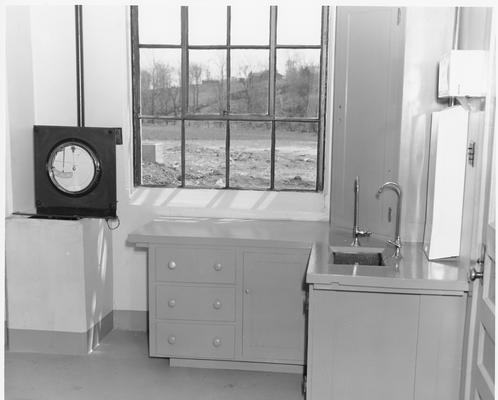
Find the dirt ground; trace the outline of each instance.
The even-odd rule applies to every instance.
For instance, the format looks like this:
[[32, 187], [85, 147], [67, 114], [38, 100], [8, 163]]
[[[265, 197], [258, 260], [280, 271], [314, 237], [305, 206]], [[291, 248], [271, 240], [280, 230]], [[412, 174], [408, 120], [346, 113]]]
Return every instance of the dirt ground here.
[[[225, 127], [186, 130], [185, 166], [186, 170], [185, 183], [187, 187], [224, 188], [226, 184], [225, 167], [226, 159], [225, 150]], [[270, 137], [268, 129], [233, 130], [230, 151], [230, 177], [229, 184], [230, 188], [255, 189], [267, 189], [270, 185]], [[317, 161], [316, 150], [316, 135], [297, 132], [281, 132], [276, 136], [275, 189], [300, 190], [315, 190]], [[178, 187], [181, 183], [181, 149], [178, 137], [178, 125], [171, 130], [148, 129], [148, 139], [144, 137], [143, 143], [152, 142], [162, 144], [163, 163], [143, 162], [142, 169], [142, 184]], [[173, 135], [175, 140], [171, 140]]]

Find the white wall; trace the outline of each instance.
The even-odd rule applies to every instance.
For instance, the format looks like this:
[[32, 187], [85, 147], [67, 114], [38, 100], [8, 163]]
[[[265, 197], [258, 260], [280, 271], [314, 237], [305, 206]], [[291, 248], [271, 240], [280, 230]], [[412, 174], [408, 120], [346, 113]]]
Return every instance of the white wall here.
[[75, 18], [74, 6], [64, 6], [58, 5], [54, 6], [30, 6], [31, 17], [33, 82], [35, 125], [77, 125], [76, 73], [75, 28], [74, 24]]
[[[146, 310], [146, 262], [145, 253], [126, 244], [127, 234], [158, 215], [284, 219], [328, 220], [329, 170], [325, 178], [326, 186], [324, 193], [293, 193], [145, 188], [133, 188], [130, 55], [129, 42], [129, 8], [125, 6], [83, 6], [84, 37], [85, 106], [87, 126], [111, 126], [122, 127], [124, 144], [117, 147], [117, 181], [118, 213], [122, 224], [112, 235], [112, 246], [114, 270], [114, 309]], [[23, 20], [15, 24], [27, 31], [23, 57], [9, 57], [12, 65], [9, 75], [9, 82], [17, 81], [27, 93], [21, 100], [13, 87], [9, 89], [9, 94], [15, 96], [13, 105], [19, 105], [19, 113], [30, 112], [31, 119], [13, 119], [23, 123], [23, 132], [14, 133], [15, 124], [10, 126], [13, 159], [32, 152], [32, 123], [74, 125], [76, 121], [74, 43], [74, 24], [74, 8], [70, 6], [24, 7]], [[12, 190], [15, 195], [14, 210], [34, 206], [32, 156], [27, 159], [32, 166], [15, 171], [23, 177], [13, 179]], [[14, 53], [22, 37], [12, 34], [8, 49]], [[12, 7], [14, 14], [21, 13], [16, 7]], [[18, 75], [23, 69], [27, 70], [23, 77]], [[327, 150], [327, 165], [330, 152]]]
[[26, 6], [6, 7], [6, 62], [8, 115], [9, 127], [8, 140], [10, 144], [6, 170], [7, 172], [6, 183], [11, 185], [6, 188], [10, 194], [9, 205], [9, 211], [23, 211], [34, 210], [33, 144], [32, 129], [34, 122], [33, 77], [33, 68], [31, 39], [30, 8]]
[[[7, 87], [9, 107], [8, 114], [9, 121], [7, 138], [10, 143], [10, 157], [7, 161], [7, 191], [13, 195], [8, 211], [34, 211], [33, 124], [76, 126], [76, 80], [74, 6], [8, 6], [7, 11]], [[78, 229], [65, 233], [71, 235], [81, 231], [81, 235], [71, 240], [80, 240], [81, 253], [76, 258], [81, 262], [72, 266], [73, 276], [58, 274], [58, 283], [63, 289], [77, 283], [84, 285], [80, 301], [84, 304], [83, 318], [76, 309], [73, 317], [86, 325], [83, 332], [113, 310], [112, 235], [103, 220], [87, 219], [78, 224]], [[50, 235], [65, 229], [65, 221], [39, 221], [38, 225], [40, 234]], [[54, 268], [64, 268], [64, 254], [59, 258], [50, 254], [39, 254]], [[18, 260], [7, 253], [10, 270], [16, 270]], [[59, 323], [72, 329], [71, 318], [61, 317]], [[6, 235], [16, 235], [14, 224], [10, 224]], [[59, 304], [64, 310], [71, 309], [71, 304]], [[103, 98], [99, 108], [103, 109], [108, 100]], [[46, 293], [46, 299], [61, 299]], [[7, 276], [8, 284], [14, 284], [13, 277]], [[41, 285], [37, 287], [41, 292], [49, 286]], [[9, 253], [15, 252], [15, 245], [9, 248]], [[66, 247], [70, 248], [74, 243], [68, 241]], [[36, 236], [30, 236], [36, 245]], [[64, 253], [64, 245], [59, 249]], [[122, 124], [120, 118], [116, 125]], [[75, 279], [80, 273], [81, 279]], [[29, 301], [30, 295], [24, 300]], [[23, 272], [29, 274], [29, 269]]]
[[[7, 172], [5, 167], [4, 177], [0, 175], [0, 220], [4, 219], [7, 212], [9, 212], [10, 194], [7, 195], [6, 189]], [[6, 88], [6, 64], [5, 60], [6, 52], [4, 44], [6, 43], [6, 30], [1, 28], [0, 33], [0, 87]], [[5, 310], [5, 257], [1, 257], [0, 262], [0, 321], [6, 321]], [[3, 89], [0, 93], [0, 128], [3, 132], [7, 132], [8, 128], [7, 115], [7, 91]], [[7, 147], [11, 145], [7, 141], [6, 135], [0, 135], [0, 164], [6, 167]], [[5, 255], [5, 227], [2, 223], [0, 226], [0, 254]], [[6, 27], [6, 15], [5, 8], [0, 5], [0, 26]], [[5, 330], [1, 330], [0, 335], [0, 343], [5, 343]], [[0, 365], [4, 365], [5, 355], [3, 351], [0, 355]], [[4, 390], [4, 380], [0, 379], [0, 390]]]
[[438, 63], [442, 55], [451, 49], [453, 32], [454, 8], [446, 7], [442, 8], [432, 7], [407, 7], [404, 78], [400, 150], [399, 173], [398, 178], [403, 191], [403, 202], [401, 232], [401, 239], [406, 242], [422, 242], [425, 220], [427, 174], [430, 138], [431, 113], [447, 107], [447, 101], [437, 101], [437, 85]]
[[[123, 6], [83, 6], [84, 36], [86, 126], [122, 126], [124, 144], [117, 147], [118, 214], [122, 224], [112, 235], [112, 247], [114, 270], [114, 309], [146, 310], [146, 253], [126, 244], [128, 233], [158, 215], [323, 220], [328, 220], [329, 188], [322, 194], [305, 193], [299, 194], [267, 192], [134, 188], [132, 181], [132, 150], [129, 29], [129, 7]], [[70, 6], [44, 7], [17, 7], [8, 8], [7, 39], [7, 61], [11, 164], [12, 186], [6, 190], [12, 194], [12, 209], [17, 210], [32, 209], [34, 204], [32, 156], [25, 156], [32, 153], [32, 123], [72, 124], [76, 123], [74, 45], [74, 9]], [[443, 108], [445, 104], [436, 102], [437, 62], [441, 55], [451, 47], [453, 27], [453, 8], [407, 8], [407, 26], [405, 52], [405, 74], [399, 180], [404, 190], [402, 237], [404, 241], [422, 241], [425, 210], [425, 184], [431, 111]], [[329, 151], [326, 165], [330, 164]], [[329, 140], [331, 123], [329, 115]], [[329, 106], [333, 98], [329, 95]]]
[[328, 220], [328, 186], [325, 194], [289, 193], [148, 188], [133, 188], [131, 108], [131, 90], [128, 7], [107, 7], [85, 6], [83, 11], [85, 56], [85, 86], [87, 125], [122, 126], [124, 144], [117, 147], [118, 214], [121, 221], [121, 227], [113, 233], [114, 287], [114, 309], [135, 310], [146, 310], [146, 253], [126, 244], [127, 234], [158, 215], [245, 218], [291, 219]]

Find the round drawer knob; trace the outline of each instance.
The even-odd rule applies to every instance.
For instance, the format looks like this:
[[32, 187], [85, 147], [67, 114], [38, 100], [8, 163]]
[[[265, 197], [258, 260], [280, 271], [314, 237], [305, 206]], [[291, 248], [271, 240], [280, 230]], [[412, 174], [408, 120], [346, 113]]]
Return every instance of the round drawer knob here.
[[220, 271], [222, 270], [222, 266], [221, 263], [215, 263], [213, 267], [215, 271]]
[[168, 338], [168, 343], [172, 345], [176, 343], [176, 337], [174, 335], [170, 335]]
[[217, 310], [221, 309], [222, 305], [221, 301], [219, 300], [215, 300], [213, 304], [213, 308]]
[[220, 347], [222, 343], [221, 339], [217, 337], [216, 336], [213, 340], [213, 346], [216, 347]]
[[177, 265], [175, 261], [171, 260], [170, 262], [169, 260], [168, 267], [171, 271], [172, 270], [176, 269]]
[[176, 300], [174, 299], [170, 299], [168, 302], [168, 306], [171, 308], [175, 307], [176, 305]]

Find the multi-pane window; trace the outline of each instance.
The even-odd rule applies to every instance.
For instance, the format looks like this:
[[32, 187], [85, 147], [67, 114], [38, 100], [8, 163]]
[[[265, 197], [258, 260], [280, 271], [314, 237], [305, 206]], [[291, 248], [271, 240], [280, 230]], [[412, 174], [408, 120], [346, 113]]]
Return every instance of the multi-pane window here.
[[321, 191], [323, 186], [328, 30], [328, 7], [287, 7], [200, 6], [174, 8], [157, 6], [131, 6], [134, 143], [134, 185], [198, 188], [222, 188], [266, 190]]

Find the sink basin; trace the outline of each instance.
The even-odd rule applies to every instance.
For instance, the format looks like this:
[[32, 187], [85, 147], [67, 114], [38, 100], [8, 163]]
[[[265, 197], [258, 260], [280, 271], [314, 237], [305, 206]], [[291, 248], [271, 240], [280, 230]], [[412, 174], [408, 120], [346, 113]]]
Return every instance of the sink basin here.
[[339, 265], [355, 265], [353, 264], [372, 266], [383, 266], [385, 265], [383, 257], [383, 249], [367, 248], [360, 249], [356, 248], [343, 248], [337, 249], [332, 248], [332, 251], [330, 255], [329, 263]]

